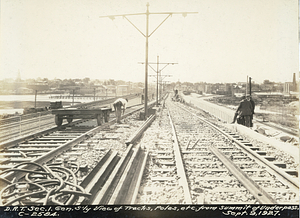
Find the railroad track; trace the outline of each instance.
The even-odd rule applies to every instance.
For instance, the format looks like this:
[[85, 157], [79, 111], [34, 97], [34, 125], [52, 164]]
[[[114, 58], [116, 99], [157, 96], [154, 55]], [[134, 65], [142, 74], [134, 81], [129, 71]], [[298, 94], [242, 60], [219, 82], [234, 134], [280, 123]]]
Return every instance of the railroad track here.
[[[2, 143], [22, 137], [29, 135], [31, 135], [35, 132], [37, 133], [47, 129], [52, 126], [54, 126], [53, 115], [51, 115], [51, 111], [43, 111], [45, 112], [34, 113], [6, 119], [0, 120], [1, 125], [0, 126], [0, 143]], [[76, 104], [67, 108], [97, 108], [101, 105], [102, 107], [109, 106], [117, 97], [86, 103]], [[121, 96], [130, 100], [135, 98], [140, 99], [134, 94], [123, 96]], [[66, 121], [63, 122], [66, 123]]]
[[[153, 143], [149, 143], [149, 157], [139, 192], [136, 202], [144, 204], [174, 203], [211, 204], [253, 204], [257, 203], [266, 204], [299, 204], [299, 190], [297, 165], [290, 165], [273, 156], [269, 155], [269, 151], [264, 150], [222, 127], [222, 123], [217, 123], [216, 119], [212, 124], [213, 118], [204, 113], [183, 106], [168, 100], [167, 105], [169, 109], [170, 121], [164, 120], [161, 125], [165, 127], [165, 133], [157, 125], [151, 134], [157, 136]], [[167, 113], [165, 108], [163, 113]]]
[[15, 122], [2, 125], [1, 124], [0, 131], [0, 143], [15, 139], [26, 135], [30, 135], [34, 133], [34, 132], [38, 132], [44, 129], [46, 129], [54, 125], [53, 120], [53, 115], [49, 114], [41, 116], [39, 116], [35, 117], [31, 119], [19, 120], [19, 122]]
[[0, 164], [1, 175], [0, 180], [1, 187], [0, 200], [1, 205], [10, 205], [31, 204], [35, 205], [60, 204], [70, 204], [86, 202], [93, 198], [90, 193], [96, 191], [101, 179], [99, 172], [109, 173], [109, 169], [113, 169], [116, 162], [127, 148], [124, 141], [128, 139], [130, 133], [139, 127], [139, 123], [144, 123], [136, 119], [139, 110], [143, 108], [142, 106], [137, 106], [132, 108], [128, 108], [123, 118], [125, 118], [125, 124], [115, 124], [114, 119], [107, 123], [98, 127], [95, 120], [83, 121], [76, 121], [58, 128], [56, 127], [30, 137], [2, 145]]
[[[19, 143], [20, 147], [14, 150], [10, 145], [5, 151], [9, 161], [4, 159], [0, 165], [1, 169], [0, 178], [1, 185], [0, 202], [3, 205], [31, 204], [36, 205], [58, 204], [67, 205], [75, 204], [79, 205], [120, 204], [250, 204], [258, 203], [265, 204], [299, 204], [299, 191], [297, 166], [279, 161], [268, 152], [227, 130], [217, 121], [206, 113], [172, 102], [168, 98], [166, 107], [160, 107], [156, 113], [157, 117], [152, 114], [145, 122], [137, 119], [138, 115], [133, 112], [129, 113], [121, 125], [116, 125], [112, 122], [95, 128], [90, 127], [96, 124], [77, 123], [72, 126], [67, 125], [56, 131], [30, 141]], [[13, 158], [24, 159], [12, 162]], [[35, 145], [41, 150], [35, 150]]]

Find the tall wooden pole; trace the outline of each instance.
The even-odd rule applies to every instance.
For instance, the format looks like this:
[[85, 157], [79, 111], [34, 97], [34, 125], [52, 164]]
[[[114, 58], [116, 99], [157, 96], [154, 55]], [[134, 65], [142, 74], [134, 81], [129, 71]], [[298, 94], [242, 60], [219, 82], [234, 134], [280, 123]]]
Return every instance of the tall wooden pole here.
[[145, 96], [144, 107], [145, 119], [147, 119], [148, 115], [147, 105], [148, 101], [148, 40], [149, 36], [148, 32], [149, 28], [149, 3], [147, 3], [146, 20], [146, 36], [145, 34], [146, 40], [146, 44], [145, 65]]

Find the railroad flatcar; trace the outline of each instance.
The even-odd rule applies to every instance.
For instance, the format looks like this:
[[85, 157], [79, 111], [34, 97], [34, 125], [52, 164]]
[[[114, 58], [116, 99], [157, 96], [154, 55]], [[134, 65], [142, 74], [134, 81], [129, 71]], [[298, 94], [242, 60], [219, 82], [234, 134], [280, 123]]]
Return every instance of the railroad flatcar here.
[[68, 108], [58, 109], [52, 110], [52, 114], [56, 115], [55, 116], [55, 123], [58, 127], [62, 125], [64, 119], [66, 119], [68, 123], [70, 123], [75, 119], [97, 119], [97, 124], [100, 125], [104, 122], [108, 122], [109, 120], [109, 115], [112, 110], [113, 109], [106, 107], [102, 107], [104, 108], [90, 109], [80, 109]]

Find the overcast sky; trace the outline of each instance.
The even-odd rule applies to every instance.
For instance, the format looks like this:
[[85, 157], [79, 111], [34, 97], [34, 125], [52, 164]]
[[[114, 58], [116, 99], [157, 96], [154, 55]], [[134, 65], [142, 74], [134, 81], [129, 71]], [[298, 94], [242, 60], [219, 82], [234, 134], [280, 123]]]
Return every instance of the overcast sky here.
[[[125, 19], [117, 16], [114, 20], [98, 17], [100, 16], [133, 13], [146, 13], [146, 2], [150, 3], [149, 12], [199, 12], [196, 14], [190, 14], [185, 17], [176, 13], [167, 19], [149, 38], [149, 62], [156, 62], [159, 55], [159, 62], [170, 63], [179, 63], [175, 65], [159, 65], [163, 75], [172, 75], [163, 81], [198, 82], [233, 82], [246, 81], [247, 75], [252, 77], [254, 81], [259, 83], [266, 79], [281, 82], [292, 81], [293, 73], [299, 73], [298, 18], [298, 0], [130, 0], [126, 1], [120, 0], [1, 0], [1, 46], [0, 79], [9, 78], [16, 78], [19, 71], [22, 79], [35, 78], [39, 77], [53, 79], [71, 79], [88, 77], [92, 79], [109, 79], [139, 82], [145, 82], [145, 66], [139, 62], [145, 62], [145, 44], [146, 38], [139, 32]], [[146, 15], [127, 16], [145, 35], [146, 29]], [[149, 24], [149, 34], [165, 19], [167, 15], [150, 15]], [[156, 74], [149, 66], [149, 75]], [[148, 82], [155, 82], [154, 77], [150, 77]], [[152, 64], [153, 69], [157, 69], [156, 65]]]

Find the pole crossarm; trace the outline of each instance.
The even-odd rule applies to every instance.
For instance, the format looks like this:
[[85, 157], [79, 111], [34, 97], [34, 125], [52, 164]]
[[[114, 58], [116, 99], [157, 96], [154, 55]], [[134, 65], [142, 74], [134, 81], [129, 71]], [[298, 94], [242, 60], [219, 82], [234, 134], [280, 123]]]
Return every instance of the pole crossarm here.
[[169, 64], [173, 65], [178, 63], [166, 63], [166, 65], [159, 71], [161, 71], [169, 65], [171, 65]]
[[158, 73], [149, 63], [148, 66], [150, 66], [150, 67], [154, 72]]
[[[169, 65], [170, 65], [179, 64], [177, 63], [157, 63], [151, 62], [149, 63], [148, 61], [148, 65], [154, 72], [159, 73], [160, 72]], [[160, 64], [164, 64], [165, 66], [157, 72], [150, 64], [156, 64], [156, 65]], [[139, 62], [139, 64], [146, 64], [143, 62]]]
[[[173, 64], [171, 65], [175, 64], [179, 64], [177, 63], [160, 63], [152, 62], [148, 62], [148, 64]], [[140, 64], [145, 64], [145, 62], [137, 62]]]
[[[149, 10], [149, 1], [146, 5], [147, 9], [145, 13], [139, 13], [123, 14], [113, 15], [103, 16], [99, 16], [99, 18], [103, 18], [107, 17], [113, 20], [117, 17], [122, 17], [124, 18], [132, 25], [146, 38], [145, 61], [145, 86], [144, 93], [145, 97], [144, 106], [144, 115], [145, 120], [147, 119], [148, 115], [148, 111], [147, 107], [148, 101], [148, 64], [149, 66], [148, 59], [148, 51], [149, 43], [148, 38], [165, 22], [168, 18], [174, 14], [181, 14], [185, 17], [189, 14], [195, 14], [199, 12], [160, 12], [150, 13]], [[145, 34], [132, 22], [126, 17], [129, 16], [133, 16], [135, 15], [146, 15], [146, 32]], [[155, 28], [153, 32], [149, 35], [149, 15], [160, 15], [164, 14], [168, 16]], [[157, 63], [157, 72], [156, 70], [157, 76], [157, 90], [158, 90], [158, 76], [160, 72], [161, 74], [161, 69], [159, 72], [158, 67], [159, 66]], [[167, 64], [164, 68], [168, 65], [170, 64]], [[154, 68], [150, 67], [154, 70], [155, 72]], [[157, 95], [158, 95], [158, 91], [157, 91]], [[157, 101], [158, 103], [158, 99], [157, 97]]]
[[138, 30], [145, 38], [147, 36], [135, 25], [125, 16], [123, 17]]
[[135, 15], [145, 15], [145, 13], [135, 13], [133, 14], [125, 14], [111, 15], [103, 16], [99, 16], [99, 18], [107, 18], [114, 19], [116, 17], [121, 17]]
[[157, 28], [153, 30], [153, 31], [149, 36], [149, 37], [162, 25], [171, 15], [170, 13], [157, 27]]
[[[176, 14], [183, 14], [181, 15], [186, 16], [188, 14], [196, 14], [199, 12], [150, 12], [147, 14], [151, 15], [152, 14], [171, 14], [169, 15]], [[126, 16], [139, 15], [146, 15], [147, 13], [134, 13], [130, 14], [123, 14], [113, 15], [99, 16], [99, 18], [108, 18], [106, 17], [113, 19], [115, 17], [122, 17]]]
[[[185, 18], [187, 15], [188, 14], [196, 14], [199, 12], [153, 12], [148, 12], [144, 13], [124, 14], [113, 15], [103, 16], [99, 16], [99, 18], [109, 18], [114, 21], [115, 17], [122, 17], [124, 18], [132, 25], [145, 37], [149, 37], [165, 22], [168, 18], [174, 14], [182, 14]], [[147, 36], [132, 22], [127, 18], [127, 16], [140, 15], [152, 15], [150, 14], [155, 15], [159, 15], [163, 14], [168, 15], [151, 33]]]

